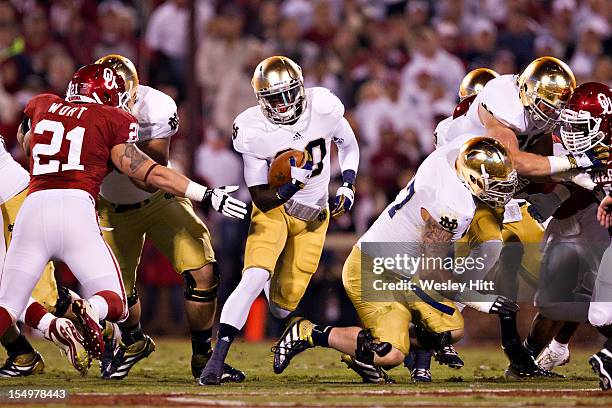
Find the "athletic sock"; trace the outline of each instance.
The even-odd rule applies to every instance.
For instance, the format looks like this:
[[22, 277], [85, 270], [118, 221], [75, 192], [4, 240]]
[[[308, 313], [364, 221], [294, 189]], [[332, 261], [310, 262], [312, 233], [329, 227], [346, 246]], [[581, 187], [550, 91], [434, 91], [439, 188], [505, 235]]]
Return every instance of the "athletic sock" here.
[[314, 325], [312, 331], [312, 340], [314, 345], [316, 346], [329, 347], [329, 336], [333, 327], [330, 326]]
[[143, 339], [144, 339], [144, 334], [141, 327], [140, 323], [135, 324], [137, 325], [126, 327], [120, 327], [121, 331], [121, 341], [125, 346], [129, 346]]
[[432, 353], [428, 350], [418, 350], [414, 352], [414, 356], [413, 369], [424, 369], [428, 370], [430, 369]]
[[500, 321], [500, 325], [502, 342], [502, 346], [506, 347], [512, 344], [520, 344], [521, 341], [518, 332], [516, 322], [516, 314], [511, 314], [509, 315], [499, 315]]
[[25, 354], [32, 353], [35, 351], [29, 342], [22, 333], [12, 342], [7, 344], [3, 344], [9, 356], [12, 356]]
[[192, 352], [195, 356], [195, 354], [206, 355], [210, 352], [211, 348], [212, 328], [208, 328], [210, 329], [200, 330], [190, 329], [191, 338], [192, 346]]
[[523, 347], [534, 357], [537, 357], [541, 352], [545, 346], [540, 344], [530, 335], [529, 334], [523, 343]]
[[240, 330], [237, 328], [228, 324], [220, 323], [218, 333], [218, 338], [212, 354], [207, 367], [210, 363], [211, 368], [216, 366], [220, 369], [222, 364], [224, 364], [226, 358], [229, 351], [231, 345], [237, 335], [239, 334]]
[[568, 344], [564, 344], [559, 342], [555, 339], [553, 339], [549, 345], [549, 349], [554, 352], [558, 354], [560, 354], [568, 350]]

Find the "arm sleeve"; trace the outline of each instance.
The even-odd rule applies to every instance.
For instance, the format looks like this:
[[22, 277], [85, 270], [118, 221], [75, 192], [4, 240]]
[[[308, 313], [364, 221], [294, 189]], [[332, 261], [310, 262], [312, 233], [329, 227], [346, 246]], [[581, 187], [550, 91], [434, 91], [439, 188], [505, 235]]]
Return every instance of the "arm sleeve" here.
[[339, 154], [339, 161], [341, 169], [343, 173], [348, 170], [352, 170], [356, 175], [358, 170], [360, 154], [359, 147], [354, 133], [347, 120], [343, 116], [333, 134], [333, 141], [338, 148]]
[[252, 187], [252, 186], [268, 184], [268, 165], [266, 160], [256, 158], [247, 154], [243, 154], [244, 170], [244, 176], [247, 187]]

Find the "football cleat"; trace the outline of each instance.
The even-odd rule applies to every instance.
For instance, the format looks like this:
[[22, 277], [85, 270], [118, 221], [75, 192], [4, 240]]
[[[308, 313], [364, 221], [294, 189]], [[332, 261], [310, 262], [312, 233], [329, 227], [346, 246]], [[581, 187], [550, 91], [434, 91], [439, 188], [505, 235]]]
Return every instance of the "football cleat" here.
[[540, 368], [535, 362], [534, 358], [527, 351], [520, 342], [516, 342], [504, 347], [502, 347], [510, 363], [504, 374], [506, 379], [514, 380], [523, 378], [542, 377], [563, 377], [562, 375]]
[[57, 345], [60, 349], [67, 357], [72, 366], [84, 376], [91, 365], [91, 357], [86, 348], [84, 338], [71, 321], [64, 318], [56, 318], [51, 321], [47, 334], [47, 338]]
[[363, 383], [386, 384], [394, 384], [395, 380], [390, 377], [385, 370], [378, 366], [361, 362], [349, 355], [343, 354], [341, 357], [341, 361], [346, 364], [348, 368], [356, 372], [362, 379]]
[[78, 299], [73, 302], [71, 307], [83, 336], [85, 347], [93, 359], [97, 359], [101, 358], [104, 352], [104, 341], [98, 317], [89, 303], [83, 299]]
[[119, 326], [115, 323], [112, 323], [108, 321], [104, 321], [105, 327], [103, 331], [104, 347], [104, 352], [100, 360], [100, 369], [102, 374], [106, 371], [112, 360], [114, 355], [114, 351], [118, 348], [121, 338], [121, 334]]
[[602, 390], [610, 390], [612, 387], [612, 352], [605, 348], [593, 355], [588, 360], [593, 370], [599, 377], [599, 385]]
[[[212, 350], [208, 350], [210, 351], [205, 355], [199, 354], [192, 354], [191, 363], [191, 368], [193, 377], [197, 379], [201, 376], [202, 372], [204, 369], [212, 354]], [[223, 371], [220, 378], [220, 383], [233, 382], [243, 382], [246, 377], [245, 373], [239, 370], [234, 368], [225, 362], [223, 365]]]
[[416, 368], [411, 371], [411, 376], [413, 381], [416, 382], [430, 382], [432, 381], [432, 377], [431, 372], [429, 369], [421, 368]]
[[437, 362], [441, 365], [446, 365], [450, 367], [450, 368], [459, 369], [463, 367], [464, 363], [452, 345], [448, 345], [438, 350], [434, 351], [434, 357]]
[[102, 378], [107, 379], [122, 379], [126, 377], [131, 369], [137, 362], [150, 355], [155, 349], [155, 344], [151, 337], [144, 334], [144, 338], [128, 346], [127, 346], [120, 342], [118, 347], [115, 349], [113, 357], [110, 363], [102, 373]]
[[548, 345], [540, 354], [536, 360], [536, 364], [543, 369], [547, 370], [551, 370], [555, 367], [562, 366], [566, 364], [570, 361], [570, 353], [568, 348], [566, 348], [561, 352], [556, 352], [551, 350]]
[[276, 374], [282, 373], [288, 366], [292, 358], [307, 349], [314, 347], [312, 336], [313, 325], [309, 320], [299, 317], [295, 317], [290, 322], [275, 346], [270, 350], [274, 353], [273, 369]]
[[2, 367], [0, 367], [0, 377], [18, 377], [27, 376], [35, 374], [42, 374], [45, 366], [43, 358], [38, 352], [34, 351], [34, 352], [9, 356]]

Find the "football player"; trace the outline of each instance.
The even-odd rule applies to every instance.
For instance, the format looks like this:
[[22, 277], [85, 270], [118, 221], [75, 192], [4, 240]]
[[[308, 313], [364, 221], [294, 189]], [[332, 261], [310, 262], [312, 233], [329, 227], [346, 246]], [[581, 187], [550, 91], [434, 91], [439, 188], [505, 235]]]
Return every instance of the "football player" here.
[[[487, 68], [478, 68], [471, 71], [465, 76], [460, 85], [458, 92], [459, 102], [455, 108], [452, 115], [438, 123], [434, 132], [434, 143], [436, 147], [445, 145], [449, 142], [446, 139], [446, 132], [453, 120], [465, 114], [477, 95], [489, 81], [499, 76], [495, 71]], [[429, 382], [432, 380], [430, 368], [432, 355], [432, 351], [416, 348], [412, 348], [404, 363], [411, 373], [412, 379], [416, 382]], [[440, 350], [434, 350], [433, 354], [438, 362], [447, 365], [452, 368], [461, 368], [464, 364], [453, 345], [448, 344]], [[470, 228], [467, 235], [470, 236], [470, 232], [476, 229]], [[458, 305], [461, 311], [462, 305]], [[490, 207], [484, 205], [485, 209]]]
[[[0, 185], [0, 206], [2, 214], [0, 221], [1, 230], [0, 237], [0, 270], [4, 262], [7, 248], [11, 240], [11, 233], [18, 211], [26, 197], [29, 180], [29, 173], [17, 163], [8, 152], [4, 143], [4, 139], [0, 135], [0, 176], [3, 181]], [[42, 372], [44, 368], [44, 362], [41, 355], [36, 351], [16, 326], [12, 326], [1, 339], [2, 345], [7, 351], [8, 356], [6, 362], [0, 369], [0, 377], [9, 377], [24, 376]], [[31, 295], [50, 310], [54, 310], [58, 297], [58, 291], [54, 276], [54, 271], [52, 263], [48, 263], [40, 280]], [[20, 320], [26, 320], [25, 316], [20, 316]]]
[[[550, 193], [533, 195], [528, 198], [532, 203], [530, 210], [542, 220], [552, 217], [547, 226], [544, 242], [542, 272], [535, 299], [539, 312], [534, 319], [529, 335], [525, 342], [526, 347], [537, 359], [537, 364], [546, 369], [565, 364], [569, 359], [568, 342], [580, 323], [587, 320], [590, 299], [602, 256], [609, 243], [609, 233], [595, 220], [598, 201], [593, 192], [571, 184], [558, 184]], [[606, 112], [610, 93], [609, 88], [602, 84], [590, 82], [577, 86], [561, 115], [560, 140], [556, 137], [555, 149], [563, 154], [570, 152], [577, 155], [593, 148], [605, 153], [607, 146], [602, 141], [610, 131], [610, 113]]]
[[[519, 192], [523, 198], [529, 193], [540, 192], [527, 177], [561, 175], [571, 170], [590, 166], [596, 158], [569, 155], [553, 156], [551, 132], [558, 122], [560, 113], [575, 87], [575, 79], [567, 64], [553, 57], [542, 57], [531, 62], [520, 75], [503, 75], [490, 80], [477, 95], [465, 114], [453, 120], [440, 140], [453, 140], [455, 135], [467, 132], [481, 132], [501, 142], [508, 150], [519, 177]], [[535, 286], [541, 263], [541, 253], [538, 245], [543, 235], [543, 228], [529, 213], [527, 203], [523, 200], [513, 200], [501, 211], [494, 211], [481, 204], [478, 209], [466, 240], [471, 251], [480, 253], [488, 262], [480, 273], [485, 275], [500, 258], [497, 285], [500, 292], [512, 297], [516, 296], [517, 287], [516, 272], [525, 272], [521, 275], [531, 286]], [[513, 316], [501, 316], [502, 346], [510, 362], [505, 376], [514, 377], [532, 376], [541, 371], [522, 346]]]
[[[200, 385], [218, 384], [221, 378], [222, 368], [232, 342], [244, 325], [253, 302], [264, 289], [274, 316], [284, 319], [296, 308], [317, 268], [322, 250], [329, 221], [328, 194], [331, 141], [338, 147], [343, 181], [337, 192], [330, 215], [336, 217], [351, 209], [354, 199], [354, 186], [359, 160], [359, 150], [354, 133], [344, 116], [344, 107], [340, 100], [327, 89], [318, 87], [305, 89], [301, 68], [290, 59], [282, 56], [273, 56], [264, 60], [256, 67], [252, 80], [252, 85], [259, 104], [238, 115], [233, 126], [233, 143], [235, 150], [242, 154], [244, 165], [244, 176], [253, 201], [252, 219], [246, 246], [242, 279], [225, 304], [221, 313], [217, 345], [199, 380]], [[308, 158], [302, 169], [293, 163], [291, 169], [291, 181], [277, 188], [271, 187], [268, 182], [268, 166], [278, 154], [290, 149], [303, 150]]]
[[[206, 226], [197, 216], [190, 201], [142, 184], [119, 171], [114, 170], [107, 175], [101, 186], [98, 207], [104, 238], [117, 258], [128, 295], [129, 317], [120, 324], [120, 341], [114, 341], [119, 334], [107, 329], [108, 353], [101, 366], [103, 378], [120, 379], [126, 377], [133, 366], [154, 351], [155, 344], [150, 336], [144, 334], [140, 325], [141, 308], [136, 286], [136, 273], [145, 240], [149, 239], [171, 263], [175, 271], [183, 277], [185, 285], [185, 306], [192, 344], [191, 371], [195, 379], [199, 376], [212, 352], [211, 341], [219, 280], [210, 234]], [[113, 67], [126, 82], [129, 97], [123, 107], [135, 117], [139, 125], [137, 146], [159, 164], [168, 166], [171, 137], [177, 132], [179, 124], [176, 104], [169, 96], [156, 89], [140, 84], [135, 66], [130, 60], [120, 55], [106, 55], [95, 62]], [[245, 378], [242, 372], [226, 365], [224, 373], [224, 381], [241, 381]]]
[[[498, 295], [483, 295], [468, 289], [462, 292], [450, 289], [438, 292], [423, 290], [417, 279], [439, 281], [452, 280], [452, 271], [434, 262], [397, 273], [415, 283], [417, 288], [382, 292], [377, 283], [384, 273], [376, 270], [377, 259], [394, 259], [397, 254], [406, 254], [413, 259], [442, 259], [447, 257], [452, 246], [468, 229], [476, 208], [475, 197], [494, 207], [504, 206], [513, 196], [517, 180], [506, 150], [501, 144], [492, 138], [466, 136], [435, 150], [419, 167], [413, 179], [386, 208], [370, 228], [357, 242], [343, 267], [342, 276], [345, 290], [356, 309], [364, 327], [327, 327], [314, 324], [304, 318], [296, 318], [287, 329], [274, 349], [275, 359], [279, 371], [284, 370], [296, 354], [315, 346], [331, 347], [345, 354], [343, 360], [367, 382], [384, 382], [389, 380], [382, 367], [393, 367], [403, 362], [410, 348], [409, 327], [410, 322], [426, 329], [428, 333], [417, 337], [420, 345], [428, 349], [439, 349], [442, 345], [454, 343], [463, 336], [463, 318], [451, 299], [458, 300], [481, 311], [500, 314], [516, 312], [518, 305]], [[392, 273], [388, 281], [397, 282]]]
[[81, 329], [80, 333], [68, 319], [54, 318], [50, 323], [49, 336], [64, 344], [64, 348], [82, 373], [86, 372], [93, 358], [100, 358], [104, 346], [99, 320], [122, 321], [127, 315], [127, 299], [116, 260], [101, 235], [95, 211], [95, 200], [104, 177], [110, 169], [110, 161], [121, 171], [142, 182], [164, 189], [170, 193], [198, 200], [210, 199], [215, 209], [243, 218], [247, 205], [227, 195], [224, 188], [210, 189], [193, 182], [184, 176], [152, 161], [135, 146], [139, 126], [132, 116], [118, 108], [128, 99], [123, 79], [109, 66], [89, 65], [77, 70], [69, 84], [65, 100], [50, 94], [42, 94], [30, 100], [25, 109], [26, 118], [20, 127], [18, 138], [30, 159], [30, 181], [28, 195], [18, 215], [13, 232], [13, 241], [7, 252], [0, 287], [0, 336], [4, 334], [26, 307], [30, 295], [41, 275], [45, 265], [51, 258], [65, 262], [81, 283], [86, 299], [75, 300], [70, 307]]
[[[588, 197], [573, 205], [588, 206], [581, 210], [579, 206], [573, 215], [569, 234], [576, 236], [564, 238], [576, 247], [573, 252], [566, 255], [581, 260], [579, 272], [585, 276], [583, 280], [592, 285], [592, 294], [588, 308], [588, 322], [607, 338], [603, 348], [589, 359], [592, 368], [598, 375], [601, 388], [607, 390], [612, 389], [612, 309], [610, 302], [612, 298], [612, 252], [609, 233], [604, 228], [611, 228], [610, 217], [612, 206], [611, 189], [612, 183], [612, 161], [608, 159], [604, 167], [595, 167], [590, 171], [591, 181], [604, 190], [606, 194], [597, 207], [597, 219], [603, 228], [599, 228], [592, 223], [590, 219], [585, 219], [586, 215], [593, 216], [592, 200]], [[560, 133], [563, 144], [573, 154], [589, 152], [593, 155], [601, 155], [609, 152], [612, 138], [612, 91], [607, 85], [591, 82], [580, 85], [573, 94], [561, 115], [562, 123]], [[552, 350], [544, 356], [549, 355], [552, 364], [559, 364], [570, 357], [566, 347], [558, 347], [562, 350]], [[546, 202], [554, 206], [571, 204], [577, 193], [567, 194]], [[584, 301], [575, 308], [584, 313]], [[556, 259], [561, 256], [558, 249], [553, 261], [564, 261]], [[548, 280], [558, 280], [557, 273]], [[576, 292], [575, 288], [571, 287], [565, 291]], [[605, 250], [601, 255], [602, 243]], [[592, 272], [597, 267], [596, 276]], [[559, 266], [554, 272], [562, 270]]]

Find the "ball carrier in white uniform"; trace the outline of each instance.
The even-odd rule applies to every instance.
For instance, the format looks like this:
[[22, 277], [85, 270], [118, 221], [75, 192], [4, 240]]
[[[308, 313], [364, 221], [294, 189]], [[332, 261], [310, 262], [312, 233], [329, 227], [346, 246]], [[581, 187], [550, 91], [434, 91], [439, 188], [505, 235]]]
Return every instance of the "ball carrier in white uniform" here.
[[[253, 208], [250, 232], [246, 243], [243, 276], [240, 282], [225, 304], [221, 316], [217, 342], [212, 356], [200, 378], [200, 385], [219, 383], [221, 370], [231, 344], [244, 325], [251, 305], [263, 289], [269, 301], [271, 311], [278, 318], [286, 318], [297, 306], [318, 266], [329, 222], [328, 191], [330, 176], [330, 150], [332, 141], [337, 145], [344, 184], [338, 189], [331, 215], [339, 216], [350, 209], [354, 200], [354, 185], [359, 159], [359, 149], [353, 132], [343, 115], [344, 107], [338, 98], [325, 88], [304, 88], [301, 68], [287, 57], [273, 56], [262, 61], [255, 69], [252, 84], [260, 105], [246, 110], [235, 119], [233, 133], [234, 149], [243, 155], [245, 179], [253, 200]], [[288, 149], [304, 150], [308, 159], [302, 168], [291, 166], [291, 182], [273, 189], [268, 183], [268, 168], [275, 156]]]

